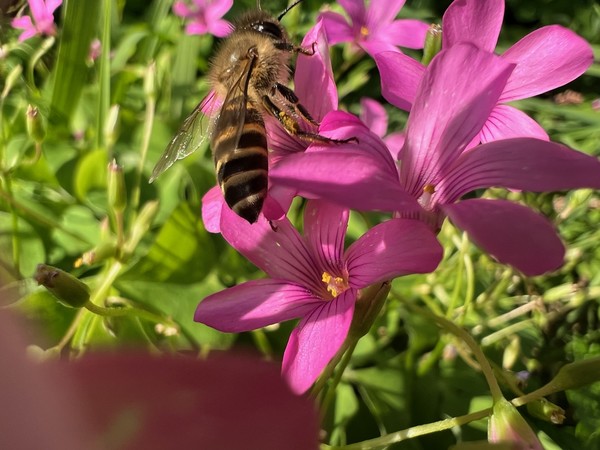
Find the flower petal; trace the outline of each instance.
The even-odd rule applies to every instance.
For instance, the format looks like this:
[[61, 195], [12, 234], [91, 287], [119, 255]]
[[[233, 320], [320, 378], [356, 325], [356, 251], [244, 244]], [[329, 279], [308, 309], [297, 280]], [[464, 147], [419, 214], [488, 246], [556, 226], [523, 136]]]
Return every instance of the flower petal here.
[[211, 1], [206, 9], [206, 16], [209, 22], [213, 20], [218, 19], [222, 17], [230, 10], [233, 5], [233, 0], [220, 0], [216, 1]]
[[359, 141], [342, 144], [323, 144], [315, 143], [310, 146], [309, 151], [321, 151], [334, 149], [351, 148], [359, 149], [363, 152], [375, 156], [382, 168], [386, 173], [395, 177], [397, 173], [397, 169], [396, 162], [390, 157], [389, 152], [381, 139], [373, 133], [354, 115], [341, 111], [332, 111], [324, 118], [319, 128], [319, 133], [327, 137], [339, 140], [352, 139]]
[[283, 357], [282, 368], [282, 373], [295, 393], [302, 394], [311, 386], [341, 347], [347, 335], [352, 319], [357, 292], [355, 289], [348, 289], [343, 294], [328, 302], [324, 302], [303, 318], [297, 327], [291, 334]]
[[194, 320], [224, 332], [241, 332], [257, 329], [268, 325], [302, 317], [324, 301], [316, 298], [303, 287], [288, 282], [284, 280], [261, 279], [247, 282], [224, 290], [211, 295], [201, 301], [196, 310]]
[[304, 215], [304, 234], [308, 245], [319, 262], [322, 269], [327, 271], [332, 274], [339, 274], [343, 268], [343, 263], [344, 241], [348, 224], [349, 214], [349, 210], [322, 200], [311, 200], [307, 203]]
[[208, 33], [209, 29], [208, 25], [198, 21], [199, 22], [191, 22], [185, 27], [186, 34], [191, 35], [197, 34], [198, 35], [203, 35]]
[[394, 160], [399, 160], [401, 151], [405, 141], [405, 134], [401, 132], [392, 133], [387, 136], [383, 139], [390, 152], [391, 155]]
[[221, 213], [224, 203], [225, 205], [224, 199], [219, 186], [214, 186], [202, 197], [202, 218], [205, 229], [212, 233], [220, 233], [220, 228]]
[[[271, 178], [277, 183], [295, 188], [300, 195], [309, 198], [321, 198], [349, 208], [365, 211], [377, 210], [382, 211], [392, 211], [404, 209], [408, 211], [418, 211], [420, 207], [414, 198], [406, 193], [399, 184], [397, 177], [392, 177], [384, 173], [373, 157], [358, 149], [340, 150], [336, 149], [325, 152], [310, 152], [289, 156], [271, 172]], [[342, 167], [343, 167], [343, 176], [336, 177]]]
[[37, 24], [44, 21], [48, 19], [48, 14], [45, 2], [44, 0], [28, 0], [29, 9], [34, 20]]
[[364, 0], [338, 0], [338, 2], [344, 9], [350, 17], [354, 26], [358, 26], [359, 27], [366, 24], [367, 10], [366, 11]]
[[500, 262], [514, 266], [528, 276], [539, 275], [559, 268], [563, 263], [565, 249], [552, 224], [543, 216], [521, 205], [502, 200], [472, 199], [441, 207], [455, 225], [468, 233], [470, 240], [494, 257]]
[[233, 30], [233, 25], [229, 22], [225, 20], [217, 20], [212, 22], [209, 28], [209, 32], [213, 35], [221, 38], [226, 36], [230, 34]]
[[397, 46], [414, 49], [423, 49], [426, 35], [430, 25], [419, 20], [407, 19], [400, 19], [402, 20], [397, 20], [377, 31], [376, 36], [381, 39], [393, 44]]
[[509, 105], [497, 105], [492, 111], [486, 123], [480, 133], [480, 140], [484, 143], [497, 140], [521, 137], [530, 137], [548, 141], [549, 139], [548, 135], [542, 127], [533, 119], [523, 112]]
[[52, 15], [57, 8], [62, 4], [63, 0], [46, 0], [46, 4], [45, 9], [46, 7], [46, 12], [50, 15]]
[[182, 0], [180, 0], [175, 2], [172, 8], [175, 15], [182, 17], [187, 17], [193, 15], [193, 11], [191, 10], [186, 2]]
[[452, 203], [465, 194], [477, 189], [495, 186], [537, 192], [542, 192], [582, 188], [593, 188], [600, 189], [600, 161], [596, 158], [556, 143], [529, 138], [518, 138], [491, 142], [479, 146], [462, 154], [452, 169], [437, 187], [440, 203]]
[[401, 180], [407, 191], [418, 198], [426, 184], [437, 185], [444, 173], [482, 128], [496, 103], [514, 66], [495, 55], [478, 49], [471, 44], [458, 44], [440, 52], [429, 65], [421, 83], [408, 121], [405, 144], [402, 151]]
[[448, 48], [461, 42], [471, 42], [481, 49], [491, 52], [495, 50], [503, 19], [504, 13], [504, 0], [455, 0], [448, 8], [444, 14], [442, 23], [443, 33], [443, 47]]
[[421, 63], [403, 53], [395, 52], [382, 52], [373, 56], [378, 67], [381, 79], [381, 83], [382, 95], [388, 102], [401, 109], [409, 111], [414, 103], [418, 87], [425, 72], [425, 67]]
[[396, 17], [404, 5], [407, 0], [371, 0], [366, 14], [367, 17], [366, 24], [369, 29], [373, 28], [374, 29], [378, 28], [383, 25], [391, 23]]
[[365, 97], [360, 99], [360, 105], [361, 109], [360, 116], [361, 121], [376, 135], [383, 138], [387, 130], [388, 118], [385, 108], [380, 103], [373, 99]]
[[308, 146], [308, 144], [293, 136], [286, 132], [279, 122], [273, 117], [269, 115], [264, 117], [266, 126], [269, 149], [269, 168], [273, 167], [282, 157], [286, 157], [290, 154], [304, 151]]
[[14, 28], [26, 30], [33, 30], [35, 34], [35, 28], [33, 24], [30, 16], [20, 16], [22, 17], [17, 17], [12, 20], [10, 25]]
[[303, 48], [314, 48], [315, 52], [312, 56], [300, 54], [297, 59], [294, 81], [295, 92], [302, 103], [317, 122], [321, 121], [329, 111], [336, 109], [338, 104], [337, 88], [334, 81], [329, 52], [329, 47], [322, 20], [319, 20], [315, 26], [310, 30], [304, 38], [302, 44]]
[[250, 224], [232, 211], [227, 207], [223, 207], [221, 214], [221, 221], [220, 226], [223, 237], [238, 251], [272, 278], [286, 280], [305, 287], [313, 292], [319, 292], [322, 288], [322, 275], [313, 256], [298, 232], [286, 218], [276, 222], [268, 222], [262, 214], [256, 223]]
[[359, 289], [381, 281], [390, 280], [399, 276], [416, 273], [427, 273], [435, 270], [442, 257], [443, 250], [430, 228], [420, 221], [407, 219], [393, 219], [377, 225], [371, 229], [350, 246], [346, 254], [346, 263], [349, 274], [349, 281], [352, 286]]
[[502, 56], [506, 60], [517, 64], [500, 99], [501, 103], [534, 96], [562, 86], [583, 74], [593, 62], [593, 52], [588, 42], [569, 29], [556, 25], [552, 25], [538, 29], [527, 35], [506, 51]]
[[319, 19], [322, 20], [323, 24], [329, 44], [333, 45], [344, 42], [350, 42], [354, 40], [354, 35], [352, 27], [351, 27], [343, 16], [337, 13], [328, 11], [320, 14]]
[[295, 195], [295, 191], [286, 187], [278, 186], [272, 186], [269, 190], [263, 206], [262, 212], [267, 220], [281, 220], [285, 215], [289, 209], [292, 201]]

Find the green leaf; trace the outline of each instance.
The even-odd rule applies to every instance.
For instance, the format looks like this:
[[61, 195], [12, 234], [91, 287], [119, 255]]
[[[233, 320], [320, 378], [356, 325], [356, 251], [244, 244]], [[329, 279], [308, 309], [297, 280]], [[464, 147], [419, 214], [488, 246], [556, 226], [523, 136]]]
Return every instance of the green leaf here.
[[75, 195], [82, 201], [88, 200], [88, 193], [94, 189], [106, 190], [107, 180], [107, 155], [105, 151], [99, 149], [88, 153], [82, 157], [78, 163], [75, 174], [74, 185]]
[[173, 212], [161, 229], [156, 239], [145, 256], [123, 275], [122, 279], [151, 281], [155, 282], [159, 281], [185, 285], [201, 281], [205, 278], [212, 268], [217, 256], [211, 238], [204, 228], [200, 219], [186, 203], [181, 203]]
[[161, 313], [173, 319], [181, 328], [184, 334], [194, 341], [199, 346], [206, 346], [210, 348], [227, 349], [233, 342], [236, 335], [222, 333], [204, 325], [193, 321], [194, 313], [199, 302], [208, 295], [223, 287], [212, 277], [200, 284], [188, 284], [184, 285], [151, 281], [137, 281], [118, 279], [115, 286], [129, 298], [150, 309]]
[[89, 250], [89, 245], [81, 240], [76, 238], [72, 235], [65, 233], [63, 230], [71, 231], [77, 235], [82, 236], [86, 236], [89, 242], [97, 243], [100, 239], [100, 224], [98, 220], [90, 209], [86, 207], [78, 205], [74, 205], [67, 208], [61, 216], [60, 221], [62, 227], [53, 230], [56, 243], [68, 254], [73, 255], [82, 253]]
[[63, 3], [64, 19], [62, 26], [60, 44], [54, 77], [54, 83], [51, 101], [51, 121], [69, 122], [78, 102], [87, 79], [85, 75], [87, 71], [86, 60], [88, 56], [92, 39], [97, 34], [100, 6], [102, 2], [96, 1], [67, 0]]
[[13, 246], [17, 245], [19, 249], [18, 255], [19, 259], [19, 272], [26, 277], [30, 277], [34, 274], [37, 264], [45, 261], [46, 255], [44, 247], [41, 239], [34, 228], [27, 222], [21, 218], [17, 218], [15, 230], [11, 214], [4, 212], [0, 212], [0, 258], [5, 266], [14, 266], [12, 258], [13, 252]]

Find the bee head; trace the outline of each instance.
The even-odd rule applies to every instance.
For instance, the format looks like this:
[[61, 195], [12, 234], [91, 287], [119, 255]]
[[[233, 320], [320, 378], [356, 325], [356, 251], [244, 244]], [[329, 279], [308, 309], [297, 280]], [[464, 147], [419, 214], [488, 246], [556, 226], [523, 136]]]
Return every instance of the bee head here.
[[286, 40], [287, 36], [285, 31], [277, 19], [265, 12], [258, 10], [249, 13], [242, 18], [237, 24], [236, 29], [240, 29], [254, 31], [266, 36], [276, 41]]

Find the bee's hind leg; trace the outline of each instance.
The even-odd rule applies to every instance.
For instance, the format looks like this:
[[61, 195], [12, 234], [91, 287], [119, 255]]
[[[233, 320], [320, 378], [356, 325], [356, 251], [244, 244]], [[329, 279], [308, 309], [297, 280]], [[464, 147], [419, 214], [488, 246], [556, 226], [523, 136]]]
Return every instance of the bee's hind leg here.
[[290, 109], [295, 110], [306, 122], [310, 123], [315, 126], [318, 126], [319, 124], [310, 114], [306, 108], [300, 103], [298, 98], [294, 91], [286, 86], [282, 84], [277, 82], [273, 87], [273, 91], [275, 91], [281, 95], [289, 105], [291, 105]]
[[262, 97], [263, 105], [267, 111], [281, 123], [284, 128], [290, 135], [295, 136], [304, 141], [311, 143], [315, 142], [326, 143], [332, 143], [339, 144], [353, 142], [358, 143], [358, 140], [355, 136], [347, 139], [335, 139], [326, 137], [319, 134], [302, 130], [296, 120], [289, 114], [281, 109], [273, 102], [269, 96], [266, 95]]
[[316, 52], [315, 48], [316, 46], [316, 42], [313, 42], [310, 49], [301, 46], [297, 46], [289, 42], [285, 41], [274, 42], [274, 46], [279, 50], [296, 53], [300, 53], [309, 56], [313, 56]]

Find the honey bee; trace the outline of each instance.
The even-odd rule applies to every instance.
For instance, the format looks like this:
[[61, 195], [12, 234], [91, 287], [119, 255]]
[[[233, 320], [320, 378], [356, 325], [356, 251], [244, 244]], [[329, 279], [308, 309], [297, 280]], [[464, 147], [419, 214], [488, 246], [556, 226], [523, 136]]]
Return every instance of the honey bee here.
[[298, 0], [276, 18], [259, 9], [248, 12], [235, 23], [233, 31], [221, 44], [212, 62], [208, 77], [215, 98], [224, 99], [219, 113], [212, 118], [212, 132], [203, 132], [201, 121], [206, 104], [214, 99], [210, 96], [197, 106], [171, 141], [152, 172], [150, 183], [177, 160], [186, 157], [200, 147], [208, 135], [214, 159], [217, 180], [228, 206], [238, 215], [251, 223], [256, 222], [261, 211], [267, 194], [268, 184], [268, 143], [264, 115], [269, 114], [276, 118], [289, 134], [309, 142], [346, 142], [350, 140], [335, 140], [302, 129], [298, 119], [318, 127], [318, 124], [301, 104], [293, 90], [286, 86], [290, 77], [289, 63], [292, 53], [314, 54], [314, 48], [308, 49], [292, 44], [280, 21], [287, 12], [302, 0]]

